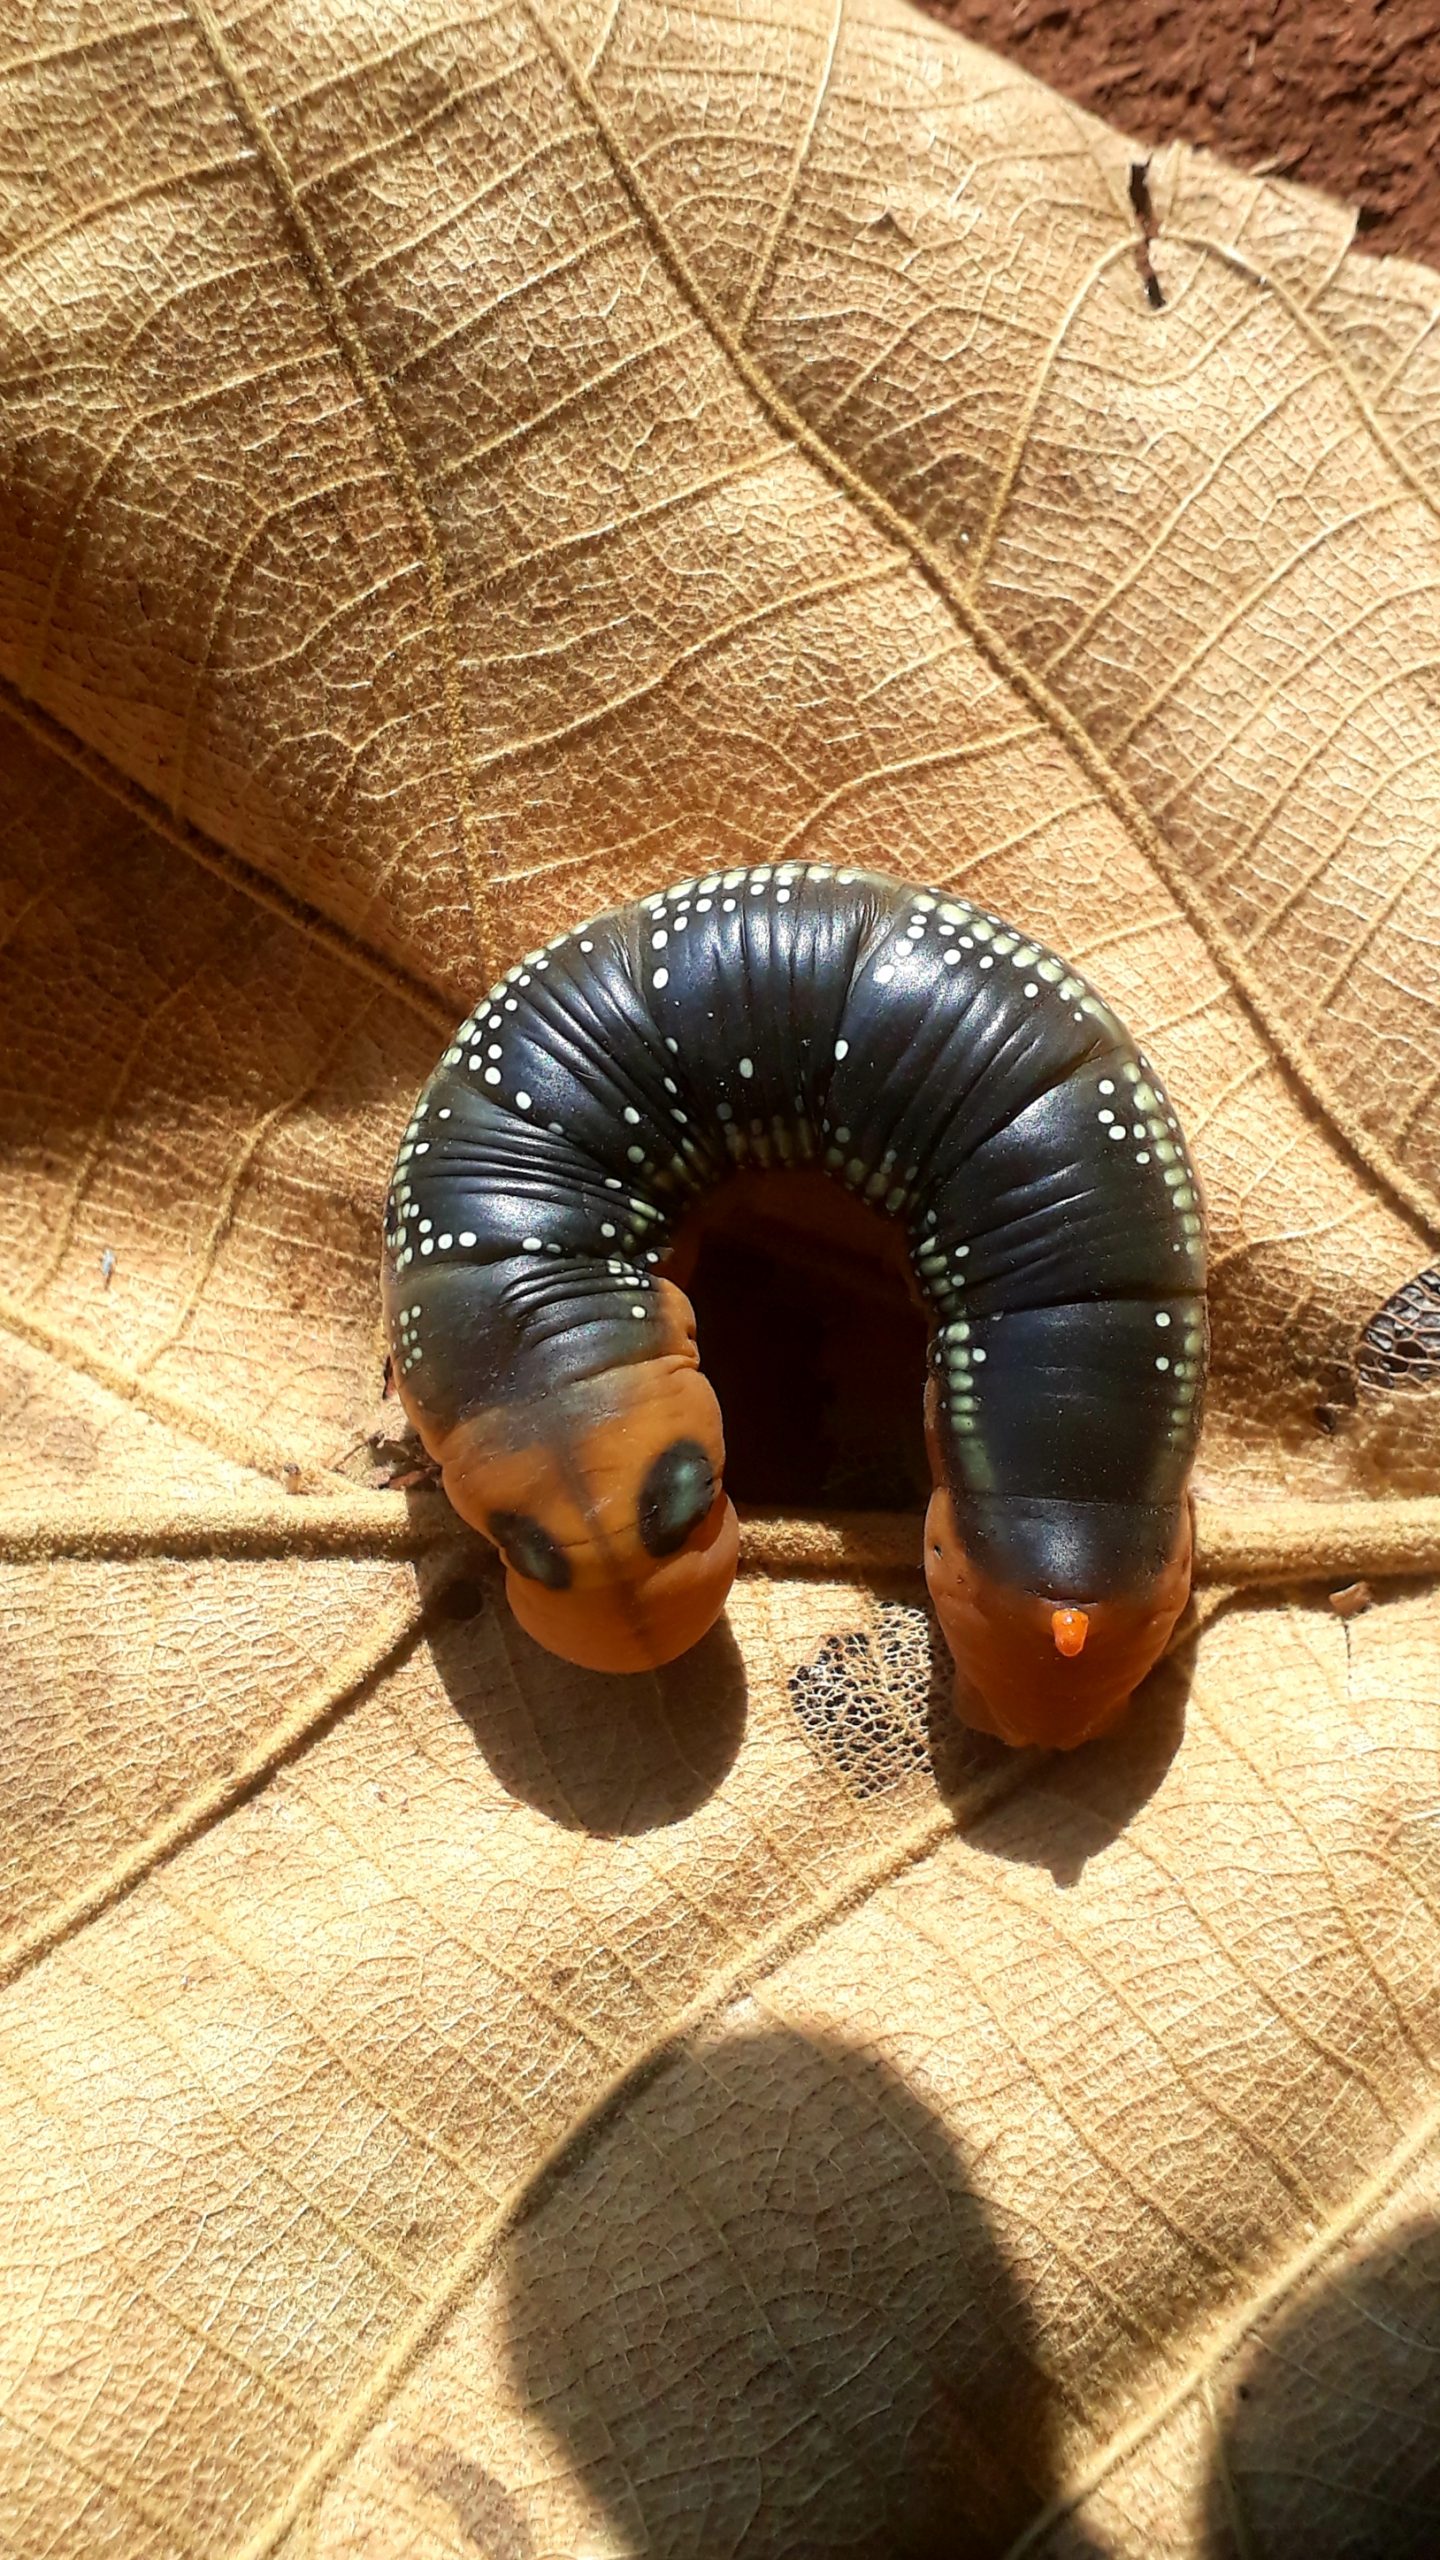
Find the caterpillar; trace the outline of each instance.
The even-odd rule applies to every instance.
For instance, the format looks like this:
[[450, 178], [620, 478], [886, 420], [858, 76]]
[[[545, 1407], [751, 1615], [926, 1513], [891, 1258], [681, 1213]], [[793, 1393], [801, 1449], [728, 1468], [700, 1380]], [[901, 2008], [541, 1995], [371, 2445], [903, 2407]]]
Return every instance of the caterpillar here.
[[962, 896], [822, 864], [777, 864], [717, 872], [618, 908], [526, 955], [457, 1029], [404, 1131], [387, 1206], [382, 1287], [395, 1382], [456, 1509], [500, 1549], [515, 1618], [553, 1653], [602, 1671], [657, 1666], [690, 1648], [724, 1609], [739, 1551], [718, 1402], [700, 1367], [693, 1308], [662, 1266], [684, 1212], [732, 1172], [791, 1166], [821, 1169], [901, 1227], [931, 1328], [924, 1420], [934, 1484], [925, 1523], [925, 1569], [967, 1722], [1011, 1742], [1072, 1746], [1110, 1728], [1164, 1647], [1188, 1595], [1192, 1543], [1187, 1481], [1199, 1425], [1207, 1350], [1204, 1229], [1197, 1182], [1164, 1086], [1108, 1006], [1066, 962]]

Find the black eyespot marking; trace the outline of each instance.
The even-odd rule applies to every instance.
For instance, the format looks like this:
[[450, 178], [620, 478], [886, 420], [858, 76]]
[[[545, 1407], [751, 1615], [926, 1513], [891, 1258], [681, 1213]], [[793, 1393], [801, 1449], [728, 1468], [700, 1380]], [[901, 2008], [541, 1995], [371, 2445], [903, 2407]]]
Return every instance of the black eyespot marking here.
[[[458, 1026], [399, 1143], [386, 1236], [385, 1294], [396, 1385], [427, 1446], [441, 1447], [456, 1416], [489, 1412], [505, 1448], [554, 1394], [556, 1414], [591, 1410], [598, 1379], [618, 1379], [671, 1348], [661, 1260], [687, 1214], [731, 1174], [796, 1164], [825, 1174], [900, 1231], [931, 1326], [932, 1456], [962, 1546], [991, 1580], [1088, 1604], [1145, 1588], [1177, 1528], [1199, 1427], [1207, 1353], [1203, 1207], [1177, 1115], [1155, 1068], [1097, 993], [1061, 958], [962, 895], [826, 865], [782, 862], [713, 873], [607, 913], [525, 956]], [[698, 1442], [677, 1440], [654, 1461], [639, 1495], [636, 1542], [657, 1559], [678, 1552], [714, 1501], [719, 1482]], [[1359, 1362], [1383, 1362], [1386, 1384], [1429, 1374], [1429, 1289], [1376, 1320]], [[493, 1531], [518, 1572], [554, 1590], [569, 1587], [569, 1559], [535, 1519], [496, 1514]]]
[[716, 1494], [715, 1474], [706, 1451], [695, 1441], [684, 1439], [674, 1442], [652, 1463], [642, 1485], [637, 1514], [641, 1541], [648, 1554], [659, 1559], [675, 1553], [710, 1511]]
[[572, 1583], [572, 1567], [561, 1546], [534, 1516], [506, 1511], [494, 1511], [487, 1516], [488, 1533], [497, 1541], [508, 1565], [519, 1574], [552, 1590], [566, 1590]]

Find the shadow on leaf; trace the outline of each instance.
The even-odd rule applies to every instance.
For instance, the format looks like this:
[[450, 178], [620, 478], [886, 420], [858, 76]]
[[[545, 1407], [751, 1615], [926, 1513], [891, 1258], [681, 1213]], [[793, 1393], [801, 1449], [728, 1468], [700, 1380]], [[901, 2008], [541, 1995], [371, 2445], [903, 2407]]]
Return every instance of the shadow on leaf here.
[[[606, 2127], [516, 2234], [508, 2259], [512, 2376], [624, 2550], [664, 2560], [973, 2560], [1002, 2552], [1053, 2487], [1052, 2408], [1025, 2302], [954, 2138], [888, 2064], [830, 2038], [779, 2030], [709, 2040], [684, 2050]], [[557, 2548], [538, 2512], [528, 2521], [537, 2548]]]
[[1392, 2240], [1320, 2279], [1297, 2304], [1284, 2310], [1228, 2369], [1223, 2390], [1216, 2386], [1216, 2444], [1208, 2491], [1206, 2552], [1216, 2560], [1269, 2560], [1303, 2552], [1304, 2560], [1429, 2560], [1440, 2548], [1440, 2224], [1424, 2218]]
[[504, 1790], [565, 1827], [607, 1837], [638, 1834], [683, 1821], [700, 1807], [724, 1779], [741, 1744], [746, 1722], [747, 1683], [740, 1651], [723, 1619], [689, 1654], [655, 1672], [620, 1675], [590, 1672], [561, 1661], [533, 1642], [511, 1617], [497, 1572], [481, 1566], [453, 1585], [429, 1622], [428, 1643], [434, 1666], [457, 1712]]
[[[953, 1660], [931, 1612], [910, 1602], [880, 1598], [871, 1625], [828, 1636], [788, 1679], [789, 1701], [808, 1743], [852, 1796], [863, 1800], [891, 1791], [928, 1773], [943, 1800], [961, 1812], [989, 1774], [1017, 1762], [1007, 1746], [966, 1727], [955, 1712]], [[988, 1823], [977, 1844], [1007, 1859], [1046, 1866], [1058, 1885], [1074, 1885], [1092, 1856], [1109, 1847], [1163, 1782], [1182, 1739], [1194, 1656], [1193, 1635], [1187, 1635], [1145, 1685], [1127, 1722], [1116, 1734], [1075, 1753], [1029, 1758], [1030, 1780], [1001, 1820]]]
[[[1077, 1885], [1089, 1860], [1111, 1848], [1163, 1784], [1184, 1738], [1186, 1710], [1194, 1669], [1194, 1633], [1184, 1638], [1141, 1686], [1123, 1725], [1114, 1732], [1071, 1753], [1052, 1752], [1036, 1759], [1034, 1778], [971, 1838], [976, 1846], [1007, 1861], [1043, 1867], [1061, 1889]], [[958, 1798], [965, 1773], [974, 1771], [973, 1737], [960, 1749], [941, 1731], [934, 1742], [937, 1777], [943, 1793]]]

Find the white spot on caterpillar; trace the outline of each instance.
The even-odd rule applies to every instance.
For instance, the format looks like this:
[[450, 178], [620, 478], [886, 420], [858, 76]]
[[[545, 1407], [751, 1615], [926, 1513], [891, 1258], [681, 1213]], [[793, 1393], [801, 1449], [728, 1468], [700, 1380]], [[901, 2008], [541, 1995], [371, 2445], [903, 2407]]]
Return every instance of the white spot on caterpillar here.
[[892, 966], [887, 965], [877, 968], [874, 974], [877, 984], [888, 984], [893, 980], [895, 972]]
[[654, 972], [652, 983], [656, 990], [662, 989], [668, 984], [669, 974], [663, 966]]
[[742, 1078], [747, 1079], [753, 1078], [754, 1072], [753, 1060], [747, 1056], [741, 1058], [738, 1062], [738, 1071]]
[[541, 1238], [528, 1236], [523, 1241], [523, 1250], [528, 1253], [539, 1253], [542, 1248]]
[[1154, 1320], [1157, 1326], [1161, 1328], [1168, 1328], [1171, 1323], [1171, 1317], [1169, 1313], [1164, 1311], [1158, 1311]]
[[517, 1090], [515, 1097], [516, 1107], [522, 1111], [529, 1111], [532, 1106], [532, 1098], [527, 1091]]
[[637, 1108], [626, 1105], [624, 1109], [623, 1116], [627, 1123], [633, 1126], [639, 1126], [641, 1115]]

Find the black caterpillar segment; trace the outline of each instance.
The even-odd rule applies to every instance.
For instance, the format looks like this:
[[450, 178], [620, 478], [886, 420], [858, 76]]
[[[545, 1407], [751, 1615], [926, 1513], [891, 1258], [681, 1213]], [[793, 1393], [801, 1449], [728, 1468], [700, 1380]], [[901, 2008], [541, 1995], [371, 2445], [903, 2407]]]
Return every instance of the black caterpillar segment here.
[[[399, 1152], [386, 1224], [385, 1302], [400, 1392], [451, 1481], [535, 1482], [534, 1502], [495, 1499], [492, 1513], [523, 1514], [551, 1549], [546, 1587], [568, 1558], [576, 1590], [627, 1586], [644, 1616], [645, 1559], [677, 1558], [717, 1515], [721, 1453], [704, 1424], [642, 1451], [632, 1408], [644, 1380], [694, 1370], [685, 1303], [658, 1270], [685, 1209], [734, 1169], [819, 1167], [901, 1226], [932, 1322], [931, 1455], [971, 1577], [1081, 1611], [1134, 1598], [1175, 1565], [1206, 1356], [1203, 1224], [1195, 1177], [1162, 1083], [1109, 1008], [1066, 963], [963, 897], [815, 864], [713, 874], [614, 912], [527, 956], [461, 1026], [419, 1102]], [[485, 1511], [472, 1483], [465, 1506], [525, 1578], [525, 1537]]]

